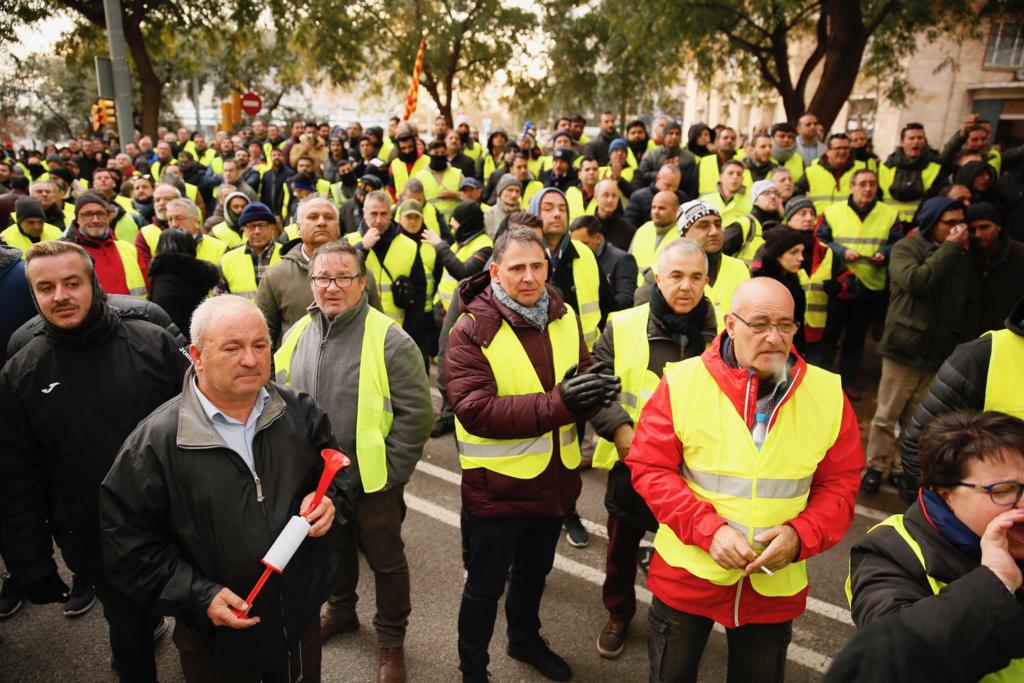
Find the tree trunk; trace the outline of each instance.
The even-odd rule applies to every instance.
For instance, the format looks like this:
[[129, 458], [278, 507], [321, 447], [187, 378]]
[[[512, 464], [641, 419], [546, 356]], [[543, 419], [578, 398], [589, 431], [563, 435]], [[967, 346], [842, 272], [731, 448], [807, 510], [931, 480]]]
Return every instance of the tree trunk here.
[[162, 101], [162, 83], [155, 71], [144, 40], [139, 22], [134, 16], [126, 17], [124, 23], [124, 32], [126, 44], [133, 60], [140, 83], [142, 105], [141, 120], [141, 129], [143, 134], [151, 137], [157, 143], [156, 138]]
[[869, 35], [861, 16], [860, 2], [837, 2], [832, 4], [830, 15], [830, 40], [826, 54], [821, 78], [807, 110], [815, 115], [826, 131], [830, 129], [854, 88]]

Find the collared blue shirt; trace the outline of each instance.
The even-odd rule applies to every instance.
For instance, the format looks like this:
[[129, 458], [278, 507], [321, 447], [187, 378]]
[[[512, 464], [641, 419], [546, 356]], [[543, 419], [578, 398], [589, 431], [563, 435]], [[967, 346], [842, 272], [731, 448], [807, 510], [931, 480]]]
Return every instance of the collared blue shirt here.
[[225, 414], [211, 402], [195, 384], [196, 393], [205, 413], [224, 442], [226, 446], [235, 451], [244, 461], [250, 470], [254, 472], [253, 442], [256, 431], [256, 425], [270, 396], [266, 389], [262, 388], [245, 424]]

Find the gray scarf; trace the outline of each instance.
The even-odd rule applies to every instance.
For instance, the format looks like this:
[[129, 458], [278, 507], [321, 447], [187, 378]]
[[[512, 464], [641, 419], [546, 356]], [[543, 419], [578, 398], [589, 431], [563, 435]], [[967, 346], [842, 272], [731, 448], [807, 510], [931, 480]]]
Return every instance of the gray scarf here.
[[549, 295], [545, 287], [541, 296], [533, 306], [527, 307], [517, 302], [503, 290], [497, 281], [491, 280], [492, 291], [499, 302], [521, 316], [532, 326], [544, 333], [549, 321], [548, 317]]

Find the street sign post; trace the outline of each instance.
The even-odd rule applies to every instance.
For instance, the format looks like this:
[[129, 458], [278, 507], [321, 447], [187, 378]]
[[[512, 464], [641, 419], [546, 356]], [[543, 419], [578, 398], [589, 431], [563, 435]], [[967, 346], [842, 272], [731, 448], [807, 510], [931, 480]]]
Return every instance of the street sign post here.
[[260, 112], [262, 108], [262, 99], [254, 92], [250, 91], [241, 96], [241, 108], [248, 116], [254, 116]]

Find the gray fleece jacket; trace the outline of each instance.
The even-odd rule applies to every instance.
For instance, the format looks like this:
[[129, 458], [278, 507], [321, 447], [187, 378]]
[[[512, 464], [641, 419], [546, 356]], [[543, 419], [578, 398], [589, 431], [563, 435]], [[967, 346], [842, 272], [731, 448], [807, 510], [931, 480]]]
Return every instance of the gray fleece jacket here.
[[[365, 292], [359, 303], [330, 321], [314, 304], [308, 308], [312, 321], [302, 334], [292, 357], [290, 371], [292, 389], [309, 395], [328, 416], [340, 448], [353, 459], [352, 475], [354, 487], [359, 487], [356, 427], [361, 350], [366, 318], [369, 306]], [[388, 376], [394, 420], [385, 442], [389, 486], [406, 484], [422, 454], [433, 423], [433, 406], [421, 353], [413, 340], [399, 325], [392, 325], [385, 336], [384, 357]]]

